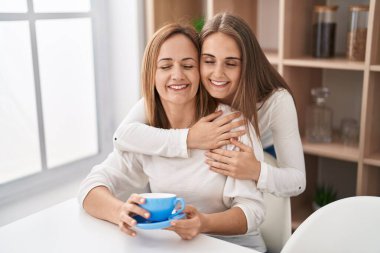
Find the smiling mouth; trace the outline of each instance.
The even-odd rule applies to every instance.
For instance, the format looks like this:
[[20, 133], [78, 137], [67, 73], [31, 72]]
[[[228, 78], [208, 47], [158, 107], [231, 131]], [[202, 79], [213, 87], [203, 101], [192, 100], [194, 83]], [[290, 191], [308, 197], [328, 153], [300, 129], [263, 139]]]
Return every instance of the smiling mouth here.
[[168, 88], [173, 90], [180, 91], [185, 89], [191, 85], [189, 84], [178, 84], [174, 85], [169, 85]]
[[214, 86], [219, 87], [221, 88], [227, 86], [225, 85], [229, 84], [229, 81], [218, 81], [209, 79], [210, 83]]

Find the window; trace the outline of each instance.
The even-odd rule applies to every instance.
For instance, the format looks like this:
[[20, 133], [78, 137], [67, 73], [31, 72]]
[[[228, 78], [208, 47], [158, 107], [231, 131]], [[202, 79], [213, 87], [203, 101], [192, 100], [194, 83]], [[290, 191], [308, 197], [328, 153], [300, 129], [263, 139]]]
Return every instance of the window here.
[[[0, 0], [0, 198], [9, 197], [15, 192], [21, 193], [27, 189], [26, 185], [32, 185], [38, 182], [52, 182], [60, 179], [63, 174], [67, 175], [82, 168], [87, 170], [103, 158], [110, 151], [111, 133], [104, 131], [111, 128], [107, 124], [112, 123], [110, 90], [104, 88], [107, 78], [107, 57], [104, 39], [106, 31], [102, 11], [105, 3], [101, 1], [79, 0]], [[102, 59], [98, 59], [101, 52]]]

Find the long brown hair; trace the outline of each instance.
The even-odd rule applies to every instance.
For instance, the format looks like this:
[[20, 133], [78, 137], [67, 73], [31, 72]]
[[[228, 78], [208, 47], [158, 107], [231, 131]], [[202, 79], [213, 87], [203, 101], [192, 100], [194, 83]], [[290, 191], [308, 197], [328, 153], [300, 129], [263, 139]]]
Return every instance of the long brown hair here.
[[205, 41], [208, 36], [214, 33], [220, 32], [232, 37], [236, 42], [241, 50], [242, 60], [242, 65], [240, 82], [232, 102], [231, 107], [242, 112], [245, 117], [251, 121], [258, 135], [260, 134], [258, 122], [256, 103], [260, 102], [264, 103], [274, 91], [283, 88], [287, 90], [292, 94], [291, 90], [285, 81], [270, 63], [267, 59], [256, 38], [249, 26], [242, 18], [228, 13], [218, 13], [211, 19], [207, 21], [200, 34], [201, 45]]
[[[200, 47], [199, 36], [193, 27], [187, 25], [173, 24], [175, 23], [166, 25], [157, 31], [147, 45], [143, 56], [141, 76], [142, 91], [145, 102], [146, 112], [148, 120], [148, 124], [155, 127], [167, 129], [172, 128], [166, 114], [159, 95], [155, 87], [155, 77], [157, 66], [157, 60], [161, 46], [168, 39], [174, 35], [181, 34], [187, 37], [194, 45], [197, 50], [199, 58], [200, 52]], [[196, 110], [195, 121], [215, 111], [217, 104], [216, 100], [209, 95], [205, 88], [200, 84], [196, 96]]]

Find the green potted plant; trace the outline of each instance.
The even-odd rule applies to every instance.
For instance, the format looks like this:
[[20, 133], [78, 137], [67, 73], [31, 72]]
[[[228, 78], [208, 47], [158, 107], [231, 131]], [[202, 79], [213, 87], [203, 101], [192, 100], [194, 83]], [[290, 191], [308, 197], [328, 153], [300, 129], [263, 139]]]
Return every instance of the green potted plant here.
[[324, 206], [336, 200], [337, 198], [337, 194], [335, 190], [330, 186], [324, 185], [320, 186], [318, 186], [316, 190], [315, 197], [314, 195], [313, 209], [316, 210], [323, 206]]
[[205, 23], [205, 19], [204, 17], [200, 17], [195, 19], [192, 21], [192, 23], [197, 32], [199, 33], [202, 29]]

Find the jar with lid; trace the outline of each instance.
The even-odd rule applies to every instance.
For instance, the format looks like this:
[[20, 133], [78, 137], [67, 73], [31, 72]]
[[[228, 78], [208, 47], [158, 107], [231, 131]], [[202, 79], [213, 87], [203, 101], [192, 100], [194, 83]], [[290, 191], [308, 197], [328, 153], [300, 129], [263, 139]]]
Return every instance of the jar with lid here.
[[364, 61], [365, 57], [366, 42], [368, 21], [368, 15], [369, 5], [351, 5], [350, 8], [351, 15], [349, 31], [347, 35], [347, 59], [355, 61]]
[[339, 6], [317, 5], [315, 7], [314, 5], [313, 22], [312, 51], [313, 56], [319, 58], [328, 58], [334, 56], [335, 46], [336, 22], [336, 12]]
[[316, 88], [312, 88], [311, 92], [313, 99], [313, 104], [307, 108], [306, 123], [306, 139], [311, 142], [324, 142], [324, 143], [332, 141], [332, 110], [326, 105], [326, 101], [328, 97], [330, 92], [327, 87], [320, 87]]

